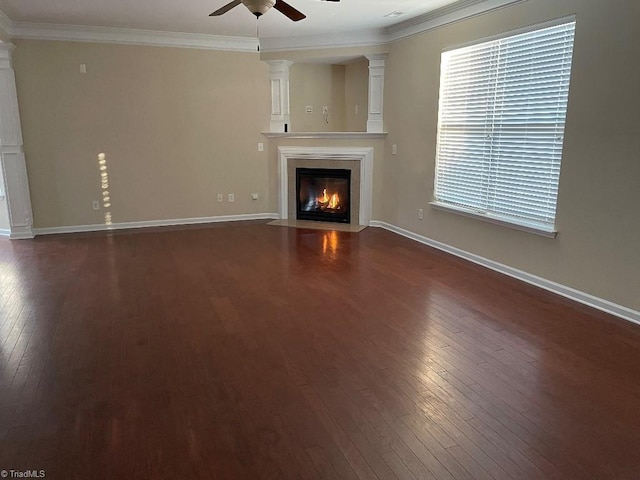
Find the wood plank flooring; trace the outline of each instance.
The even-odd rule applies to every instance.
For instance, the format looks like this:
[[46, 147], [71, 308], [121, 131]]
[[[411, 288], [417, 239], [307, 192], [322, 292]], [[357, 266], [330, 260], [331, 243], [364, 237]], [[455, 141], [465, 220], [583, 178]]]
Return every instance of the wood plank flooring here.
[[45, 470], [47, 479], [516, 479], [639, 479], [640, 471], [640, 328], [379, 229], [369, 228], [359, 234], [274, 227], [258, 221], [198, 228], [42, 237], [32, 241], [0, 241], [0, 470]]

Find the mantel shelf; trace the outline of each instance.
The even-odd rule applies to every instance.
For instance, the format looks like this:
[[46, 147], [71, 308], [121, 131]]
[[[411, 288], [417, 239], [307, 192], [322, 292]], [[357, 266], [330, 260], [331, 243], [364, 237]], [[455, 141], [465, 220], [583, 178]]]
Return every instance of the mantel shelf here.
[[306, 139], [369, 139], [384, 138], [387, 136], [387, 132], [380, 133], [358, 132], [289, 132], [285, 133], [281, 132], [262, 132], [262, 135], [268, 138], [283, 138]]

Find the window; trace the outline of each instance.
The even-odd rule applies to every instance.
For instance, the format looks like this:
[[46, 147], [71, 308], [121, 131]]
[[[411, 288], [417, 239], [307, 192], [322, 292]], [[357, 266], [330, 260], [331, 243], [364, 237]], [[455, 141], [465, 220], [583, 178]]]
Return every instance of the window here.
[[439, 119], [434, 204], [543, 232], [553, 232], [554, 226], [575, 27], [574, 21], [448, 51], [442, 54]]

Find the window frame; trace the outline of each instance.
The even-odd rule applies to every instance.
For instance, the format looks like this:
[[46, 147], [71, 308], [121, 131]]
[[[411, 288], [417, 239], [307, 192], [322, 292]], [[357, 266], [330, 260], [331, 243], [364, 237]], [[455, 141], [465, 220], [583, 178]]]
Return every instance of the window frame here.
[[[573, 48], [575, 52], [575, 30], [577, 30], [576, 16], [572, 15], [537, 24], [491, 36], [485, 37], [461, 44], [452, 45], [442, 50], [441, 55], [440, 82], [438, 108], [438, 115], [433, 192], [433, 196], [430, 205], [435, 209], [482, 220], [491, 223], [552, 238], [557, 237], [557, 200], [560, 195], [556, 194], [556, 212], [553, 218], [553, 224], [546, 224], [524, 218], [512, 217], [488, 211], [482, 211], [448, 202], [439, 201], [436, 195], [438, 186], [440, 148], [443, 107], [443, 81], [444, 77], [443, 58], [446, 53], [465, 48], [483, 44], [569, 23], [574, 23]], [[564, 131], [560, 156], [560, 167], [564, 154]], [[565, 131], [568, 112], [568, 99], [564, 117], [564, 127]], [[573, 69], [573, 53], [570, 62], [569, 79], [571, 79], [571, 73]], [[558, 177], [558, 192], [560, 180]]]

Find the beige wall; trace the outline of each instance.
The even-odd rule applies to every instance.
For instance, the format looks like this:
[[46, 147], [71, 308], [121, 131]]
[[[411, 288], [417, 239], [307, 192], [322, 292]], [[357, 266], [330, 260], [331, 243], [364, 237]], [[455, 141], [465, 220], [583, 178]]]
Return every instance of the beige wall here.
[[[340, 65], [320, 64], [310, 64], [298, 63], [290, 66], [290, 100], [291, 132], [317, 132], [344, 131], [345, 125], [345, 67]], [[323, 106], [329, 106], [328, 122], [326, 122], [323, 113]], [[313, 106], [313, 113], [307, 113], [305, 106]]]
[[[640, 186], [640, 90], [640, 64], [637, 60], [640, 46], [640, 2], [629, 0], [606, 2], [599, 0], [531, 0], [520, 4], [399, 41], [391, 45], [385, 77], [385, 122], [389, 130], [383, 172], [385, 184], [395, 201], [384, 204], [382, 220], [436, 240], [640, 311]], [[575, 13], [577, 17], [576, 39], [557, 215], [558, 238], [550, 239], [490, 224], [430, 208], [433, 192], [440, 54], [444, 48]], [[425, 209], [424, 221], [417, 220], [417, 208]], [[398, 156], [390, 156], [391, 144], [398, 144]]]
[[[103, 223], [105, 210], [92, 211], [91, 202], [101, 197], [100, 173], [97, 156], [103, 151], [106, 155], [112, 205], [110, 209], [113, 223], [267, 212], [269, 203], [268, 164], [266, 153], [257, 151], [257, 143], [267, 141], [259, 132], [267, 129], [269, 118], [268, 68], [257, 54], [83, 43], [16, 40], [14, 59], [35, 227], [71, 226]], [[216, 203], [216, 193], [225, 193], [225, 203]], [[235, 193], [236, 203], [227, 203], [226, 193]], [[79, 74], [80, 63], [87, 64], [87, 74]], [[252, 191], [261, 194], [258, 201], [251, 201]]]
[[[365, 58], [350, 63], [345, 66], [345, 130], [351, 132], [365, 132], [367, 129], [368, 105], [369, 61]], [[357, 104], [358, 112], [354, 111]]]
[[[367, 125], [368, 97], [368, 61], [365, 57], [344, 65], [296, 63], [290, 67], [290, 96], [291, 132], [365, 132]], [[322, 107], [329, 106], [329, 122], [325, 122]], [[306, 106], [313, 106], [313, 113], [306, 113]], [[358, 105], [358, 114], [355, 113], [355, 105]]]

